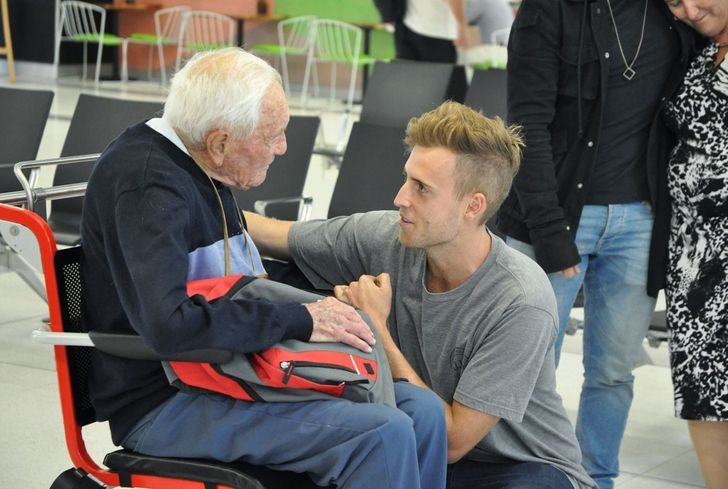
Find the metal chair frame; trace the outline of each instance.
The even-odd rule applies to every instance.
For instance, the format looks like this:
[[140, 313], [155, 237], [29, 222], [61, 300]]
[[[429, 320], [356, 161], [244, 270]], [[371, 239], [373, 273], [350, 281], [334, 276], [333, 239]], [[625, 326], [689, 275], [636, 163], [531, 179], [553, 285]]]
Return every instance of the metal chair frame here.
[[83, 68], [82, 79], [86, 80], [87, 72], [87, 55], [89, 42], [97, 43], [97, 57], [94, 80], [97, 87], [100, 80], [100, 71], [103, 48], [105, 44], [120, 45], [124, 44], [122, 38], [112, 34], [105, 34], [106, 12], [104, 8], [94, 4], [73, 0], [62, 0], [59, 6], [60, 11], [58, 23], [56, 27], [56, 33], [54, 59], [54, 70], [56, 78], [58, 77], [58, 68], [60, 56], [60, 45], [62, 41], [83, 42]]
[[152, 57], [155, 46], [157, 48], [159, 61], [161, 84], [166, 86], [167, 80], [167, 74], [166, 63], [164, 53], [166, 46], [175, 45], [180, 41], [180, 31], [184, 14], [191, 9], [187, 6], [175, 6], [158, 10], [154, 15], [155, 34], [152, 36], [145, 34], [134, 33], [125, 39], [122, 48], [122, 81], [128, 82], [128, 48], [129, 44], [140, 44], [148, 46], [148, 75], [151, 80]]
[[188, 11], [183, 16], [179, 36], [175, 70], [179, 71], [182, 64], [182, 59], [184, 51], [198, 51], [223, 47], [231, 47], [235, 45], [236, 24], [235, 19], [219, 13], [204, 11]]

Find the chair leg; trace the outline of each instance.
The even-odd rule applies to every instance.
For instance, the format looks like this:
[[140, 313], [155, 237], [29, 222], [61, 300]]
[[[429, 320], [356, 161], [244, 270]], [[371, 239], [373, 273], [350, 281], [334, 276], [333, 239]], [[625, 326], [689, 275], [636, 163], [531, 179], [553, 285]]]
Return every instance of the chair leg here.
[[153, 56], [154, 46], [150, 44], [148, 47], [148, 80], [150, 80], [151, 82], [152, 76], [152, 70]]
[[88, 52], [87, 46], [87, 42], [83, 41], [83, 63], [82, 80], [84, 81], [86, 80], [87, 72], [87, 50]]
[[98, 88], [100, 80], [100, 72], [102, 56], [103, 47], [103, 43], [99, 42], [97, 50], [97, 58], [95, 74], [95, 87]]
[[316, 64], [314, 64], [312, 74], [314, 86], [314, 92], [316, 97], [320, 97], [320, 89], [318, 73]]
[[301, 104], [304, 109], [307, 105], [307, 100], [309, 83], [309, 79], [311, 72], [311, 65], [315, 64], [315, 60], [310, 55], [307, 60], [305, 68], [303, 85], [302, 89], [301, 98]]
[[122, 44], [122, 59], [121, 76], [121, 80], [124, 84], [128, 82], [128, 41], [129, 40], [125, 39]]
[[160, 72], [161, 82], [162, 86], [165, 86], [167, 82], [166, 65], [164, 54], [164, 44], [160, 43], [157, 45], [158, 49], [160, 68]]
[[176, 61], [175, 66], [175, 72], [179, 72], [181, 64], [182, 50], [183, 50], [182, 45], [179, 45], [177, 51]]
[[291, 97], [291, 92], [289, 78], [287, 61], [287, 57], [283, 49], [279, 53], [279, 57], [281, 65], [282, 76], [284, 84], [284, 87], [287, 97]]
[[336, 74], [338, 67], [338, 63], [333, 62], [330, 64], [331, 68], [330, 76], [331, 75], [330, 81], [329, 102], [329, 107], [333, 106], [335, 98], [336, 88]]

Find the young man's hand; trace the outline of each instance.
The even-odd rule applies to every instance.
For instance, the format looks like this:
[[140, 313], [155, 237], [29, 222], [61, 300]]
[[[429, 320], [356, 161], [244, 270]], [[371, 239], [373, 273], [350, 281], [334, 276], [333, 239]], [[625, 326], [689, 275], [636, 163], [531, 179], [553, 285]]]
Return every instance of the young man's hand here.
[[367, 313], [377, 325], [385, 325], [390, 314], [392, 297], [392, 292], [389, 274], [383, 273], [375, 277], [370, 275], [362, 275], [359, 280], [351, 283], [347, 286], [335, 286], [334, 291], [336, 297], [345, 302], [349, 303]]

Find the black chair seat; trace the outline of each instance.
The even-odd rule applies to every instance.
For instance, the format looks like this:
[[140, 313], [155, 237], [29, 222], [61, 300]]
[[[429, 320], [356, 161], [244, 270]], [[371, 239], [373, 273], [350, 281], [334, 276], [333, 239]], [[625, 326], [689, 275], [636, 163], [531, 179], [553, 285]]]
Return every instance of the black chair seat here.
[[240, 462], [228, 464], [208, 460], [194, 459], [183, 459], [156, 457], [143, 455], [127, 450], [120, 450], [107, 454], [103, 463], [111, 469], [120, 473], [123, 477], [127, 474], [141, 474], [204, 481], [209, 484], [219, 484], [241, 489], [286, 489], [290, 488], [305, 489], [313, 489], [318, 488], [306, 474], [280, 471], [274, 471], [265, 467], [255, 466]]

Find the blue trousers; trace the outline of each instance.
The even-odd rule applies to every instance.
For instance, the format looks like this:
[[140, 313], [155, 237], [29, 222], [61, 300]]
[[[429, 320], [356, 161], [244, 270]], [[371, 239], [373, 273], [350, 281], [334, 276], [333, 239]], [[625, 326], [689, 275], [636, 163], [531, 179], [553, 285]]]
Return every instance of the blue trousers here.
[[454, 464], [448, 466], [447, 489], [573, 489], [573, 485], [564, 473], [558, 469], [546, 463], [522, 462], [500, 463], [489, 463], [472, 461], [463, 459]]
[[[613, 489], [613, 479], [619, 475], [618, 454], [633, 396], [633, 370], [655, 306], [655, 299], [646, 294], [647, 269], [653, 217], [648, 203], [636, 203], [602, 206], [585, 206], [576, 235], [576, 244], [581, 255], [580, 274], [568, 280], [559, 273], [550, 273], [549, 277], [557, 299], [560, 322], [560, 330], [555, 344], [557, 364], [569, 315], [579, 289], [584, 284], [584, 302], [583, 364], [585, 371], [576, 425], [576, 433], [583, 455], [582, 465], [602, 489]], [[532, 257], [534, 249], [529, 245], [508, 237], [507, 243], [512, 247]]]
[[395, 389], [398, 409], [378, 404], [355, 403], [344, 400], [329, 400], [298, 403], [258, 403], [239, 401], [222, 395], [180, 392], [143, 418], [122, 443], [124, 447], [147, 455], [167, 457], [206, 458], [229, 462], [239, 460], [280, 470], [308, 472], [314, 482], [323, 486], [334, 484], [341, 489], [441, 489], [445, 487], [447, 451], [447, 438], [442, 401], [434, 393], [403, 382], [396, 382]]

